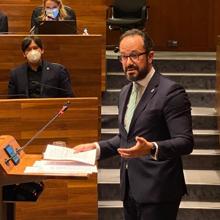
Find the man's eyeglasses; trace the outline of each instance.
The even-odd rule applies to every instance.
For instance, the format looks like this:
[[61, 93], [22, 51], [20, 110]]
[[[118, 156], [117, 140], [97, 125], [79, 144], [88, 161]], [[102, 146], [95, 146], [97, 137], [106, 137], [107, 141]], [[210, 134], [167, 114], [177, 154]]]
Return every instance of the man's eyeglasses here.
[[122, 55], [118, 56], [118, 58], [120, 61], [121, 62], [126, 62], [128, 59], [129, 57], [132, 61], [136, 62], [134, 61], [138, 61], [140, 56], [146, 54], [147, 54], [147, 52], [137, 53], [133, 53], [135, 52], [131, 53], [130, 55]]

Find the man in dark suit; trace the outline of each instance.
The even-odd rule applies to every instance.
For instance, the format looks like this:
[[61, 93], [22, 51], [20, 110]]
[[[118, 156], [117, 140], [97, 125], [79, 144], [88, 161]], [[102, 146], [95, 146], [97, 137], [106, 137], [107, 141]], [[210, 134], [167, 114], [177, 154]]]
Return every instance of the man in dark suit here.
[[8, 19], [6, 15], [1, 12], [0, 13], [0, 32], [8, 32]]
[[55, 63], [51, 63], [45, 60], [43, 60], [42, 56], [44, 52], [43, 45], [41, 39], [37, 37], [31, 36], [23, 39], [22, 44], [22, 49], [24, 57], [27, 61], [27, 62], [12, 70], [10, 76], [8, 87], [8, 93], [10, 98], [14, 97], [17, 98], [41, 98], [64, 97], [73, 97], [73, 92], [71, 86], [70, 78], [68, 73], [66, 69], [63, 65]]
[[121, 199], [123, 200], [125, 220], [175, 220], [181, 199], [186, 192], [186, 188], [183, 171], [181, 156], [191, 153], [193, 146], [192, 124], [191, 117], [191, 106], [184, 89], [176, 83], [166, 78], [156, 71], [152, 65], [154, 54], [152, 47], [153, 43], [149, 36], [136, 29], [127, 31], [123, 34], [120, 40], [120, 59], [126, 76], [130, 83], [122, 88], [119, 99], [119, 134], [110, 139], [96, 143], [83, 144], [75, 147], [76, 151], [82, 151], [97, 148], [97, 157], [102, 159], [119, 154], [122, 158], [121, 163], [120, 181], [121, 185]]

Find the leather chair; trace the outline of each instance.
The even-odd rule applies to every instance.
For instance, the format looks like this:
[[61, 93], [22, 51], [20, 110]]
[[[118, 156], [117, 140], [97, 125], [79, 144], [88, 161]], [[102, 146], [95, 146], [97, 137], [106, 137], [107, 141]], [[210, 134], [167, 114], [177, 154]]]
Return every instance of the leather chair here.
[[119, 29], [123, 31], [133, 28], [144, 29], [146, 20], [148, 19], [148, 8], [146, 5], [146, 0], [115, 0], [112, 5], [108, 8], [107, 15], [107, 24], [110, 30], [115, 29]]

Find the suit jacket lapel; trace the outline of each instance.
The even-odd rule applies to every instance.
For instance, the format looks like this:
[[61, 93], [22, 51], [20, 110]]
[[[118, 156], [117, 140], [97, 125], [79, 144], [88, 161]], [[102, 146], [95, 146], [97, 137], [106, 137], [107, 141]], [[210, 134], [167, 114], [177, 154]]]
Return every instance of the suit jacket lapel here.
[[149, 102], [152, 97], [153, 97], [157, 90], [157, 87], [159, 83], [159, 73], [157, 72], [156, 71], [149, 83], [136, 108], [134, 112], [134, 114], [131, 121], [129, 133], [131, 132], [137, 119], [142, 111], [143, 111]]
[[21, 87], [25, 88], [25, 92], [24, 96], [25, 94], [27, 99], [29, 97], [28, 86], [28, 67], [27, 63], [25, 64], [24, 64], [23, 68], [22, 68], [24, 72], [24, 74], [20, 74], [19, 78], [20, 82], [20, 84], [22, 85]]
[[48, 72], [50, 69], [50, 67], [49, 67], [47, 62], [46, 61], [42, 61], [42, 74], [41, 83], [42, 83], [40, 91], [41, 97], [43, 97], [43, 96], [44, 85], [42, 84], [46, 84], [46, 80], [48, 76]]
[[129, 99], [132, 88], [132, 83], [130, 83], [125, 90], [124, 93], [121, 98], [121, 104], [119, 106], [119, 120], [120, 126], [121, 124], [123, 128], [126, 133], [126, 131], [124, 127], [124, 119], [127, 108], [127, 106]]

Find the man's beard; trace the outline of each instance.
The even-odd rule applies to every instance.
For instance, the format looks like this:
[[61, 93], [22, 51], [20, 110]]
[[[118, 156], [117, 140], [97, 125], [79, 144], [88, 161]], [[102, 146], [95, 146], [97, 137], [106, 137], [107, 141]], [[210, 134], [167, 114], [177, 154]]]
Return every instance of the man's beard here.
[[[146, 66], [144, 68], [140, 69], [139, 70], [138, 66], [134, 65], [132, 65], [128, 66], [125, 70], [125, 72], [126, 78], [130, 81], [137, 81], [141, 80], [145, 78], [148, 72]], [[133, 71], [137, 72], [135, 74], [131, 74], [131, 75], [126, 72], [130, 72], [128, 71]]]

